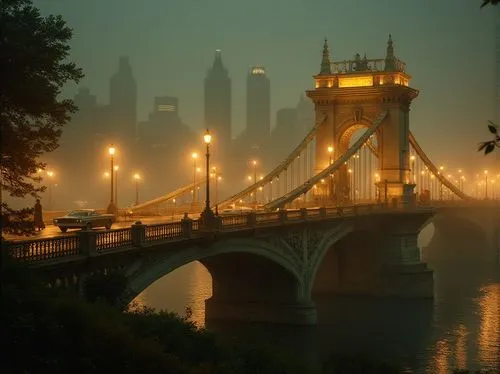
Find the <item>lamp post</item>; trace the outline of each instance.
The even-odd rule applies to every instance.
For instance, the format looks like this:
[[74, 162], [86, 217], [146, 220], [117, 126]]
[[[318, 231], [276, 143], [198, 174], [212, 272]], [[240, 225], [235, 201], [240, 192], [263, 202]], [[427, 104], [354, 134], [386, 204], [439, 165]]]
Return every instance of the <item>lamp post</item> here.
[[119, 167], [120, 166], [116, 165], [114, 167], [115, 177], [114, 175], [115, 181], [114, 185], [115, 189], [115, 193], [114, 201], [116, 209], [117, 211], [118, 209], [117, 193], [118, 187], [117, 189], [118, 183], [118, 171]]
[[254, 172], [254, 176], [253, 183], [256, 184], [257, 177], [256, 174], [256, 170], [257, 162], [258, 161], [254, 160], [252, 162]]
[[52, 183], [52, 179], [54, 175], [54, 172], [52, 171], [47, 171], [47, 175], [50, 179], [49, 178], [48, 189], [48, 210], [51, 211], [52, 209], [52, 187], [51, 189]]
[[488, 199], [488, 170], [484, 170], [485, 178], [485, 199]]
[[136, 192], [135, 201], [135, 205], [139, 205], [139, 182], [141, 179], [140, 175], [137, 173], [134, 174], [135, 186], [135, 194]]
[[116, 212], [116, 207], [114, 201], [114, 156], [116, 152], [116, 150], [114, 146], [110, 146], [108, 149], [108, 153], [110, 156], [110, 173], [109, 171], [110, 179], [110, 202], [107, 208], [107, 213], [111, 214], [115, 214]]
[[192, 153], [193, 165], [193, 197], [192, 202], [194, 206], [195, 201], [196, 187], [196, 170], [197, 172], [196, 164], [196, 160], [198, 156], [199, 155], [195, 152]]
[[[328, 191], [329, 199], [332, 200], [333, 198], [333, 175], [334, 174], [330, 173], [329, 178], [329, 182], [328, 186], [329, 192]], [[328, 146], [327, 150], [329, 155], [329, 166], [333, 165], [332, 164], [332, 158], [333, 150], [334, 150], [333, 146]]]
[[[444, 184], [440, 183], [439, 198], [439, 200], [442, 200], [443, 198], [443, 185]], [[439, 168], [440, 171], [437, 173], [442, 173], [444, 169], [443, 165], [442, 167], [441, 165]]]
[[416, 181], [414, 180], [416, 179], [415, 174], [415, 159], [416, 159], [414, 155], [410, 156], [410, 175], [411, 177], [410, 182], [413, 184], [415, 184]]
[[201, 215], [204, 227], [210, 229], [214, 218], [214, 214], [210, 207], [210, 150], [211, 136], [208, 129], [207, 129], [205, 134], [203, 138], [206, 145], [206, 195], [205, 208]]

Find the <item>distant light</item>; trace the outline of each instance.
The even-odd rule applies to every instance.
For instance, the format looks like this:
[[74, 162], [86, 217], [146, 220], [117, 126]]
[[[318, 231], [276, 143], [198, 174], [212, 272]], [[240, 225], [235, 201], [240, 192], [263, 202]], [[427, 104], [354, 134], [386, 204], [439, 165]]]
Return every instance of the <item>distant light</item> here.
[[141, 176], [137, 173], [134, 174], [134, 179], [138, 181], [139, 180], [141, 179]]
[[114, 168], [115, 171], [118, 171], [119, 170], [119, 166], [117, 165], [115, 165]]
[[265, 71], [264, 67], [260, 66], [256, 66], [251, 69], [251, 74], [254, 75], [265, 75]]
[[109, 155], [110, 154], [112, 156], [114, 155], [116, 151], [115, 147], [111, 146], [108, 148]]
[[198, 157], [198, 154], [195, 152], [192, 153], [192, 158], [195, 159]]
[[47, 175], [50, 177], [53, 177], [54, 176], [54, 172], [52, 171], [47, 171]]

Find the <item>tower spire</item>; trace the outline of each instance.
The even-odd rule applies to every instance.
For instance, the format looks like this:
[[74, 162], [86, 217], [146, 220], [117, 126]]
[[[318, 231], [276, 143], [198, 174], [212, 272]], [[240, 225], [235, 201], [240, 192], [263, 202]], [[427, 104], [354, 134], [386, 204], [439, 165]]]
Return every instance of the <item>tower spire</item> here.
[[327, 75], [331, 74], [330, 59], [327, 39], [325, 36], [324, 42], [322, 56], [321, 66], [320, 75]]
[[387, 71], [394, 71], [396, 68], [393, 44], [392, 38], [391, 34], [389, 34], [389, 38], [387, 44], [386, 56], [385, 61], [385, 66], [384, 70]]

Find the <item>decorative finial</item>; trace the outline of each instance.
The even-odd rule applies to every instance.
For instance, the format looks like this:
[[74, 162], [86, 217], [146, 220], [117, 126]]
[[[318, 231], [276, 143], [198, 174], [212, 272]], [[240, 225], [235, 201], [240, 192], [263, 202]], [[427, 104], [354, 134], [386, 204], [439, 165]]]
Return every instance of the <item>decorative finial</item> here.
[[320, 75], [330, 75], [331, 73], [330, 60], [327, 38], [325, 37], [324, 41], [321, 64]]
[[387, 71], [392, 71], [396, 70], [395, 58], [394, 53], [393, 43], [391, 34], [389, 34], [389, 38], [387, 44], [387, 48], [385, 62], [385, 66], [384, 70]]

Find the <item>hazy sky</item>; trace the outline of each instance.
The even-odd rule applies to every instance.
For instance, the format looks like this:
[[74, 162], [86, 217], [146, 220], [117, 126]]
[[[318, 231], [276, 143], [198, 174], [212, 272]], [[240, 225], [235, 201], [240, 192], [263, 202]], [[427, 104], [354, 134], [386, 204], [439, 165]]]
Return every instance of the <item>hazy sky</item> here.
[[[274, 125], [276, 110], [295, 105], [301, 92], [313, 86], [312, 75], [319, 71], [323, 38], [328, 38], [334, 60], [350, 59], [357, 52], [366, 53], [368, 58], [384, 58], [388, 34], [392, 32], [396, 56], [406, 62], [412, 86], [421, 91], [411, 110], [411, 129], [424, 149], [435, 162], [464, 167], [499, 164], [496, 157], [483, 157], [476, 152], [477, 143], [487, 138], [486, 121], [494, 118], [494, 57], [495, 7], [478, 8], [482, 0], [258, 0], [249, 1], [229, 0], [34, 0], [44, 13], [62, 14], [74, 31], [72, 58], [83, 68], [86, 76], [80, 84], [90, 88], [102, 104], [109, 101], [109, 77], [116, 71], [119, 55], [129, 55], [138, 87], [138, 111], [140, 120], [145, 119], [152, 109], [154, 96], [171, 95], [180, 98], [180, 114], [185, 123], [195, 128], [203, 128], [203, 79], [213, 60], [215, 49], [221, 49], [223, 60], [232, 80], [233, 100], [233, 133], [239, 133], [244, 127], [246, 74], [251, 65], [264, 64], [271, 81], [272, 121]], [[64, 94], [72, 97], [78, 88], [70, 85]]]

